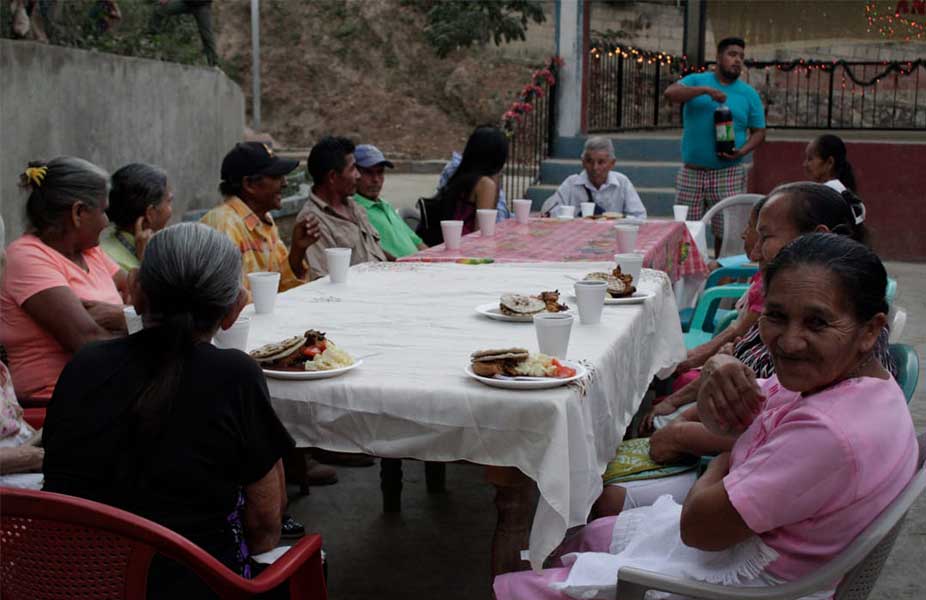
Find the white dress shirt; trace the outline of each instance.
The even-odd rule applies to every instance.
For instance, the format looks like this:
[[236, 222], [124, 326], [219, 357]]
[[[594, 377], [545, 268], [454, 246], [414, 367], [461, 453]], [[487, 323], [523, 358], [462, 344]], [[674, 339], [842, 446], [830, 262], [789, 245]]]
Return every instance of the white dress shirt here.
[[633, 185], [627, 176], [616, 171], [610, 171], [606, 182], [599, 188], [595, 188], [588, 178], [587, 173], [584, 169], [581, 173], [569, 176], [560, 186], [557, 191], [544, 202], [541, 209], [541, 214], [547, 214], [556, 206], [574, 206], [578, 209], [583, 202], [592, 201], [605, 212], [615, 212], [636, 218], [645, 219], [647, 215], [646, 209]]

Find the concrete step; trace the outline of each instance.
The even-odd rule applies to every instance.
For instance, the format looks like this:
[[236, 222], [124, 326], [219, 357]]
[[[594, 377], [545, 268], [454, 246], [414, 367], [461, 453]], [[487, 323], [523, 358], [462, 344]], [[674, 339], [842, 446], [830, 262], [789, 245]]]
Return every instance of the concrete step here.
[[[676, 190], [671, 187], [637, 187], [637, 191], [647, 210], [648, 216], [673, 216], [672, 206], [675, 201]], [[532, 210], [539, 210], [544, 201], [556, 191], [559, 185], [541, 184], [530, 187], [527, 191], [525, 196], [532, 200]]]
[[[681, 132], [673, 130], [670, 132], [655, 134], [600, 133], [595, 135], [611, 138], [618, 162], [618, 170], [624, 161], [656, 160], [663, 161], [681, 161]], [[557, 158], [578, 159], [581, 155], [587, 136], [573, 136], [571, 137], [558, 137], [554, 140], [553, 149], [553, 156]]]
[[[615, 169], [627, 176], [636, 187], [663, 187], [674, 186], [677, 173], [682, 164], [674, 161], [619, 161]], [[540, 180], [544, 184], [558, 184], [565, 180], [568, 176], [582, 171], [581, 161], [577, 159], [557, 159], [544, 160], [541, 166]]]

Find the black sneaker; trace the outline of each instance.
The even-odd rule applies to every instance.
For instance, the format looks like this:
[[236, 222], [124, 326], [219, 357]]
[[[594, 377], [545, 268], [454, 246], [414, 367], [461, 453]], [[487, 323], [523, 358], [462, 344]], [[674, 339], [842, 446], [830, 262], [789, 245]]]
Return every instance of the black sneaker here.
[[283, 517], [281, 527], [281, 539], [297, 539], [303, 537], [305, 534], [305, 529], [303, 525], [288, 514], [284, 514]]

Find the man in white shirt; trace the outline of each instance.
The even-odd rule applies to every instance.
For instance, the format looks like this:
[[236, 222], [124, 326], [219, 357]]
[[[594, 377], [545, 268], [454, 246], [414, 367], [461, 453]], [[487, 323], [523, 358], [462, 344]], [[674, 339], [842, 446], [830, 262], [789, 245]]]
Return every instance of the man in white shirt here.
[[541, 214], [548, 215], [558, 206], [575, 206], [578, 214], [582, 202], [594, 202], [596, 206], [595, 213], [613, 212], [640, 219], [645, 219], [647, 215], [645, 207], [629, 178], [621, 173], [612, 170], [616, 163], [613, 146], [610, 139], [602, 137], [589, 137], [585, 144], [582, 156], [583, 172], [570, 176], [563, 182], [555, 193], [545, 201], [541, 209]]

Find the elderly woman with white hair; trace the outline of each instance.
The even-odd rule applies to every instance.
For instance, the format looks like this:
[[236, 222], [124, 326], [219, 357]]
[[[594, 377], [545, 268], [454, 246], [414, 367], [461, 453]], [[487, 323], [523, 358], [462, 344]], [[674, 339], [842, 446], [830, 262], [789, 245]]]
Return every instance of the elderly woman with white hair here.
[[647, 214], [646, 209], [628, 176], [613, 170], [616, 160], [612, 141], [607, 137], [590, 137], [586, 142], [581, 156], [583, 171], [568, 177], [560, 186], [557, 191], [544, 202], [541, 209], [541, 214], [550, 215], [558, 206], [572, 206], [578, 209], [583, 202], [591, 202], [595, 203], [595, 214], [610, 212], [645, 220]]
[[[241, 251], [224, 235], [202, 224], [185, 223], [163, 229], [149, 240], [133, 292], [136, 307], [143, 316], [145, 329], [133, 335], [88, 345], [78, 351], [62, 372], [47, 413], [45, 433], [44, 489], [99, 501], [151, 519], [187, 537], [238, 574], [249, 578], [255, 568], [249, 556], [273, 549], [279, 540], [286, 498], [282, 458], [295, 444], [273, 411], [266, 382], [258, 364], [240, 350], [215, 348], [210, 341], [219, 327], [228, 328], [235, 322], [247, 298], [241, 283]], [[196, 577], [172, 563], [155, 562], [149, 576], [149, 598], [211, 597]]]

